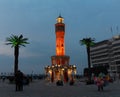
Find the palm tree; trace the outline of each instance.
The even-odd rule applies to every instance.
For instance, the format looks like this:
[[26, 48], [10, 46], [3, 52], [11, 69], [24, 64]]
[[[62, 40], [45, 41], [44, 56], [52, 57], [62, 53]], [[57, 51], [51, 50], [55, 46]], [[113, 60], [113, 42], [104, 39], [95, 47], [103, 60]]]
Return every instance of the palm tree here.
[[94, 42], [95, 40], [89, 37], [90, 38], [84, 38], [81, 40], [80, 41], [81, 46], [82, 45], [86, 45], [87, 52], [88, 64], [89, 76], [88, 75], [90, 82], [91, 80], [91, 68], [90, 55], [90, 47], [94, 45]]
[[25, 44], [30, 44], [27, 42], [28, 38], [23, 38], [23, 37], [22, 33], [20, 36], [15, 35], [11, 35], [11, 36], [6, 38], [6, 45], [11, 45], [11, 47], [14, 47], [14, 73], [15, 75], [18, 70], [18, 64], [19, 50], [20, 46], [24, 46], [25, 48]]

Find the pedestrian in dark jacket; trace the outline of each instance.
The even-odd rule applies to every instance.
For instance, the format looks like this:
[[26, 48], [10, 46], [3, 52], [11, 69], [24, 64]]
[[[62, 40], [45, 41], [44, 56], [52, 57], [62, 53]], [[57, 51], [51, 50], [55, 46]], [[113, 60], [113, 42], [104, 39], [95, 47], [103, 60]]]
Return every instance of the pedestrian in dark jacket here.
[[16, 88], [16, 91], [23, 91], [23, 74], [19, 69], [15, 75]]

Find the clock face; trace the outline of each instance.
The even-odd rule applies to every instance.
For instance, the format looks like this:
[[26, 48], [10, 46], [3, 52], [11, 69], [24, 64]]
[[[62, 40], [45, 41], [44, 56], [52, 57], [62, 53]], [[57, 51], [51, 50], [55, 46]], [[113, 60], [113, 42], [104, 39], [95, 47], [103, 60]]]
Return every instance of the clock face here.
[[64, 26], [57, 26], [56, 29], [56, 31], [64, 31]]

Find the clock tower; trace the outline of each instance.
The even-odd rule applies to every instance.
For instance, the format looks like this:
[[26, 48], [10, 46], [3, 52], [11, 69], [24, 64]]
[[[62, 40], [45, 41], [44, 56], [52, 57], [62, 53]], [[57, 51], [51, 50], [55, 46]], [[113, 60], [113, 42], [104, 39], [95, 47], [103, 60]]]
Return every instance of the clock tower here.
[[76, 74], [76, 66], [74, 65], [69, 65], [69, 61], [70, 57], [65, 54], [65, 30], [64, 18], [59, 15], [56, 20], [55, 28], [56, 42], [55, 46], [57, 47], [55, 49], [56, 55], [51, 56], [51, 66], [46, 66], [45, 68], [46, 74], [48, 75], [48, 79], [49, 77], [51, 81], [52, 82], [60, 80], [66, 82], [67, 82], [72, 79], [74, 78], [73, 73]]
[[65, 30], [65, 26], [64, 22], [63, 24], [64, 20], [60, 15], [56, 20], [57, 20], [57, 24], [56, 22], [55, 27], [56, 41], [56, 55], [61, 56], [65, 55], [65, 45], [64, 40]]
[[70, 57], [65, 55], [65, 40], [64, 42], [65, 34], [65, 28], [64, 19], [63, 16], [62, 18], [60, 14], [59, 16], [56, 20], [55, 28], [56, 40], [56, 55], [51, 57], [52, 65], [57, 65], [55, 64], [64, 65], [68, 65], [69, 63], [69, 61]]

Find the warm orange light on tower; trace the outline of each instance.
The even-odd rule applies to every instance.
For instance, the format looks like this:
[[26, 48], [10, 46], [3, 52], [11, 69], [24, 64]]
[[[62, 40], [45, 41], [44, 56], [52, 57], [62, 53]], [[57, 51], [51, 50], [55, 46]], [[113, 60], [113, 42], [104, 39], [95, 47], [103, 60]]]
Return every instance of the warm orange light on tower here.
[[64, 81], [66, 84], [66, 82], [70, 82], [71, 79], [74, 79], [74, 74], [76, 74], [76, 66], [72, 65], [69, 65], [70, 56], [66, 55], [65, 54], [65, 45], [64, 41], [65, 31], [65, 26], [63, 17], [59, 16], [56, 20], [57, 20], [57, 24], [56, 22], [55, 26], [56, 42], [56, 55], [51, 56], [51, 66], [49, 66], [45, 67], [46, 75], [49, 75], [47, 76], [50, 80], [51, 78], [51, 82], [57, 82], [59, 80]]
[[61, 56], [65, 55], [65, 45], [64, 41], [65, 29], [65, 24], [62, 22], [64, 21], [63, 17], [59, 16], [57, 19], [57, 23], [55, 25], [56, 39], [56, 54], [57, 56]]

